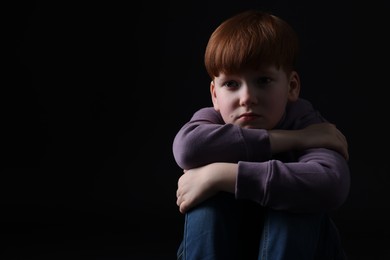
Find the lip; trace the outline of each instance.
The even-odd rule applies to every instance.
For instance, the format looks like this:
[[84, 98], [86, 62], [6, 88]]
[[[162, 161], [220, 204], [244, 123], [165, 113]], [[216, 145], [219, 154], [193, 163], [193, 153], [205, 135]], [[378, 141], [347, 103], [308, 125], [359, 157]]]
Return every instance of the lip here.
[[238, 118], [239, 120], [246, 121], [251, 121], [256, 119], [260, 117], [260, 115], [253, 113], [243, 113], [245, 114], [241, 114]]

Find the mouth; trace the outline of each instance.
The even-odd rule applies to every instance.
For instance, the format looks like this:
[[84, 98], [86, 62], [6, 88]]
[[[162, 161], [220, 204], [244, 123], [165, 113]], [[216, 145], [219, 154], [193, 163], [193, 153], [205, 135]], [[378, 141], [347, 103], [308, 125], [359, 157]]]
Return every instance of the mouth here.
[[253, 113], [245, 113], [243, 114], [242, 114], [237, 118], [241, 121], [247, 122], [252, 121], [260, 117], [260, 115]]

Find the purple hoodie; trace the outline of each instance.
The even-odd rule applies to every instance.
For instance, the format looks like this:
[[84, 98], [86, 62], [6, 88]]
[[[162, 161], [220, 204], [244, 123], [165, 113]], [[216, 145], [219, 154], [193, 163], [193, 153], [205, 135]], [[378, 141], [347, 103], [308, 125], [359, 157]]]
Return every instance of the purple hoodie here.
[[[324, 148], [309, 149], [302, 151], [293, 151], [272, 156], [268, 132], [263, 129], [247, 129], [231, 124], [225, 124], [220, 114], [211, 107], [206, 107], [195, 112], [190, 121], [181, 128], [175, 137], [173, 143], [173, 155], [178, 165], [183, 169], [193, 168], [216, 162], [225, 162], [238, 163], [238, 173], [236, 183], [235, 195], [236, 199], [246, 199], [254, 201], [265, 207], [276, 209], [303, 212], [330, 211], [339, 207], [344, 203], [349, 193], [350, 183], [350, 175], [348, 163], [340, 153]], [[288, 130], [301, 129], [311, 124], [327, 121], [313, 107], [311, 103], [303, 99], [299, 100], [287, 106], [285, 114], [275, 129], [284, 129]]]

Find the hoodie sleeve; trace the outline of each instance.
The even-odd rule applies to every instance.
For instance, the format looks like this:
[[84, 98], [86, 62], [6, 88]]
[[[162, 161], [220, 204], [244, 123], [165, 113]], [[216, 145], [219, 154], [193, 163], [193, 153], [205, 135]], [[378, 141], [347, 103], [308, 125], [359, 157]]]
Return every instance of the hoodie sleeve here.
[[244, 129], [238, 126], [231, 124], [224, 124], [220, 114], [211, 107], [206, 108], [202, 108], [193, 115], [190, 121], [183, 126], [176, 135], [173, 142], [173, 155], [178, 165], [183, 169], [188, 169], [197, 167], [215, 162], [232, 162], [236, 163], [239, 161], [264, 161], [271, 158], [271, 152], [269, 139], [267, 131], [262, 129]]
[[[183, 169], [189, 169], [215, 162], [229, 162], [236, 163], [239, 161], [259, 162], [271, 159], [272, 155], [268, 131], [263, 129], [245, 129], [232, 124], [225, 124], [220, 114], [212, 107], [206, 107], [195, 112], [190, 121], [183, 125], [176, 135], [173, 142], [173, 153], [176, 163]], [[297, 101], [288, 105], [285, 115], [277, 127], [280, 129], [297, 129], [305, 127], [313, 123], [325, 122], [325, 119], [312, 107], [311, 103], [303, 99]]]
[[[322, 148], [306, 150], [302, 152], [290, 151], [284, 159], [277, 159], [272, 156], [268, 133], [265, 129], [245, 129], [235, 125], [224, 123], [220, 114], [211, 107], [198, 110], [193, 116], [179, 131], [173, 140], [173, 151], [174, 157], [180, 168], [187, 169], [194, 168], [216, 162], [224, 162], [239, 163], [235, 194], [237, 199], [245, 199], [254, 201], [263, 206], [276, 209], [303, 212], [322, 210], [332, 210], [342, 205], [346, 199], [349, 192], [350, 180], [350, 175], [347, 161], [338, 153], [332, 150]], [[301, 99], [287, 107], [285, 116], [277, 127], [279, 129], [301, 129], [311, 124], [327, 121], [312, 106], [308, 101]]]
[[350, 175], [349, 168], [345, 159], [338, 153], [334, 151], [322, 148], [308, 149], [301, 154], [297, 162], [290, 162], [286, 163], [278, 160], [271, 160], [264, 162], [248, 162], [240, 161], [236, 184], [236, 198], [252, 200], [263, 206], [281, 210], [286, 210], [298, 212], [329, 211], [340, 207], [345, 201], [348, 195], [350, 187]]

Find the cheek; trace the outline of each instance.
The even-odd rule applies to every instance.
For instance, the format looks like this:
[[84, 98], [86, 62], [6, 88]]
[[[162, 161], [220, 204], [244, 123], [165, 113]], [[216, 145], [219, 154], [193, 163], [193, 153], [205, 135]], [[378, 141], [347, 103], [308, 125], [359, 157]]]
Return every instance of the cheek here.
[[223, 119], [224, 119], [225, 123], [232, 123], [234, 120], [234, 114], [231, 112], [233, 112], [235, 108], [233, 104], [227, 100], [222, 101], [224, 102], [219, 102], [219, 112], [220, 112]]
[[288, 96], [283, 92], [284, 93], [275, 93], [267, 98], [266, 105], [270, 112], [271, 110], [275, 115], [284, 113], [285, 108], [288, 100]]
[[233, 115], [231, 114], [224, 114], [226, 115], [222, 115], [223, 119], [226, 124], [235, 124], [235, 119]]
[[221, 110], [225, 110], [227, 111], [231, 109], [234, 105], [234, 97], [231, 95], [220, 95], [218, 99], [218, 103]]
[[219, 111], [225, 122], [226, 123], [232, 122], [233, 118], [232, 110], [233, 112], [233, 110], [230, 105], [226, 104], [225, 104], [221, 106], [220, 107], [220, 111]]
[[271, 104], [270, 104], [273, 108], [275, 110], [284, 110], [285, 106], [287, 102], [287, 97], [285, 98], [278, 97], [273, 99]]
[[288, 99], [288, 93], [283, 89], [284, 90], [280, 89], [279, 90], [274, 92], [270, 93], [269, 98], [268, 98], [273, 104], [278, 105], [286, 103]]

